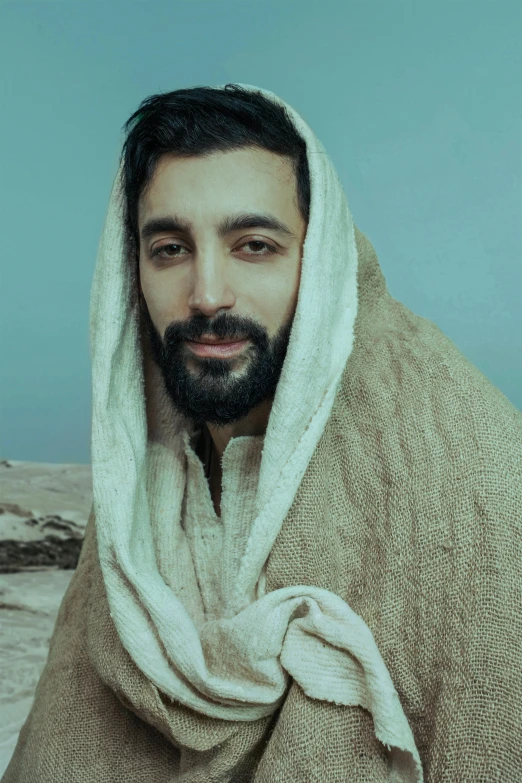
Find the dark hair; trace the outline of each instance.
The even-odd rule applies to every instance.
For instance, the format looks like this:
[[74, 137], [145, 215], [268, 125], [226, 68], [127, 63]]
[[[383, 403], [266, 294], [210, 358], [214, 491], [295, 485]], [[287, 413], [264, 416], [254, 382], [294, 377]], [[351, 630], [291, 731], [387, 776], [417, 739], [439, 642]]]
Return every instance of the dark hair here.
[[236, 84], [227, 84], [224, 88], [194, 87], [150, 96], [144, 100], [123, 126], [126, 137], [122, 150], [124, 190], [124, 215], [127, 238], [136, 253], [139, 246], [138, 229], [138, 200], [152, 179], [157, 161], [163, 154], [170, 153], [180, 156], [205, 156], [217, 151], [236, 150], [247, 146], [261, 148], [290, 158], [297, 183], [297, 206], [307, 224], [309, 215], [310, 183], [305, 142], [296, 130], [285, 107], [277, 105], [258, 91], [250, 91]]

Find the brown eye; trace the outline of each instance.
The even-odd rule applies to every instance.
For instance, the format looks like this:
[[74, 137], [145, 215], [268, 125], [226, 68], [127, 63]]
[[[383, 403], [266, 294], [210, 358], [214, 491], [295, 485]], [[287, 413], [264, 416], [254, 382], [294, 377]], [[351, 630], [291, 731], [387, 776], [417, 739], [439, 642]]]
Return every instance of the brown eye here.
[[259, 246], [260, 245], [266, 247], [269, 251], [266, 253], [255, 252], [248, 253], [251, 255], [268, 255], [276, 252], [276, 248], [273, 246], [263, 241], [259, 240], [251, 240], [240, 247], [245, 247], [249, 245], [255, 245]]
[[[157, 248], [152, 252], [151, 257], [159, 257], [162, 252], [169, 248], [183, 248], [183, 246], [173, 243], [168, 243], [170, 244], [163, 245]], [[166, 253], [165, 257], [170, 258], [176, 257], [179, 254]]]

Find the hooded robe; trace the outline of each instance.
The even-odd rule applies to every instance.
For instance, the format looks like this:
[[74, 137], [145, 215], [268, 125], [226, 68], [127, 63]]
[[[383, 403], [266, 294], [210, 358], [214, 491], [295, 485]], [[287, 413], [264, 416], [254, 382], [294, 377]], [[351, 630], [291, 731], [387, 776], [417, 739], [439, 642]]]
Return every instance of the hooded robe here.
[[[522, 415], [431, 321], [416, 315], [389, 294], [372, 244], [354, 225], [339, 178], [321, 142], [297, 112], [284, 103], [306, 146], [311, 182], [310, 216], [303, 251], [299, 294], [287, 352], [265, 435], [233, 438], [223, 454], [221, 516], [216, 515], [201, 457], [201, 431], [172, 410], [148, 346], [124, 233], [121, 163], [112, 190], [92, 284], [90, 317], [93, 390], [92, 457], [93, 502], [80, 559], [59, 609], [46, 664], [2, 783], [283, 783], [517, 781], [522, 773]], [[261, 90], [271, 100], [283, 103], [273, 92]]]

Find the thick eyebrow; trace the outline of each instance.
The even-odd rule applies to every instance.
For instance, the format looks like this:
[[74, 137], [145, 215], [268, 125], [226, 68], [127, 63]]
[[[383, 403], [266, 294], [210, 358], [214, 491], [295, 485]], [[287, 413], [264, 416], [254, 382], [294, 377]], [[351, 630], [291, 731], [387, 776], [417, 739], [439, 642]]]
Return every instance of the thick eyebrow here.
[[[283, 223], [274, 216], [267, 213], [242, 213], [234, 215], [230, 215], [224, 218], [217, 226], [217, 231], [219, 238], [223, 238], [228, 234], [238, 230], [256, 228], [263, 228], [272, 230], [290, 237], [296, 238], [294, 233]], [[189, 221], [183, 220], [174, 215], [150, 219], [144, 223], [140, 233], [142, 240], [146, 240], [158, 233], [171, 231], [191, 235], [192, 225]]]

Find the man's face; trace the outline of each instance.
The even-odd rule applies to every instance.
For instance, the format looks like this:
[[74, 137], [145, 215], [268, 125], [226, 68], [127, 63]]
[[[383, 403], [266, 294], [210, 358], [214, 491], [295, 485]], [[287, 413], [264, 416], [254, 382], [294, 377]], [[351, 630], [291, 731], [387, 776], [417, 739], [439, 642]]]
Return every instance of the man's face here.
[[[284, 363], [299, 290], [302, 249], [307, 227], [298, 209], [295, 178], [289, 159], [264, 150], [245, 148], [237, 151], [214, 153], [207, 157], [178, 158], [165, 154], [158, 162], [153, 179], [140, 199], [138, 213], [140, 299], [154, 358], [160, 369], [168, 396], [177, 410], [193, 421], [223, 427], [241, 420], [256, 406], [273, 399]], [[234, 356], [205, 358], [195, 354], [186, 342], [208, 337], [249, 340], [243, 349]], [[290, 233], [261, 225], [217, 230], [224, 219], [232, 219], [241, 214], [269, 215], [285, 225]], [[152, 220], [169, 219], [173, 225], [157, 225], [147, 232]]]

